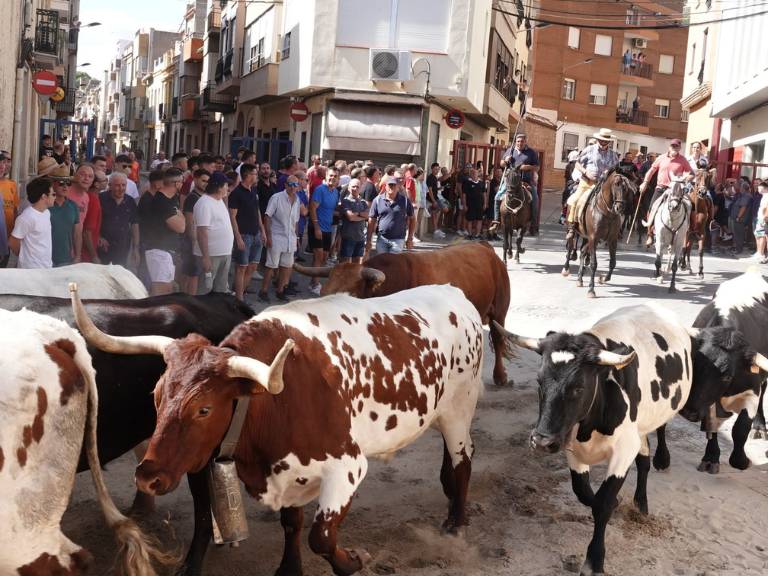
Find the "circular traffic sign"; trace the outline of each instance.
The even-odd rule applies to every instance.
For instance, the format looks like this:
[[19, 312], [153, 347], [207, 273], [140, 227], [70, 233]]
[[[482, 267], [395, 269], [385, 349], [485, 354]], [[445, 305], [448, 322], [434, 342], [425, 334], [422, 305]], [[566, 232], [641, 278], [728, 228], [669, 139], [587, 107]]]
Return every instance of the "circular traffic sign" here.
[[453, 129], [459, 129], [464, 125], [465, 121], [465, 117], [462, 111], [456, 109], [452, 109], [446, 113], [445, 117], [445, 121], [448, 126]]
[[58, 87], [58, 81], [56, 75], [49, 71], [42, 70], [35, 73], [32, 78], [32, 85], [34, 90], [40, 95], [49, 96], [55, 93]]
[[307, 106], [302, 102], [294, 102], [290, 107], [289, 113], [292, 120], [299, 122], [306, 120], [309, 115], [309, 110]]

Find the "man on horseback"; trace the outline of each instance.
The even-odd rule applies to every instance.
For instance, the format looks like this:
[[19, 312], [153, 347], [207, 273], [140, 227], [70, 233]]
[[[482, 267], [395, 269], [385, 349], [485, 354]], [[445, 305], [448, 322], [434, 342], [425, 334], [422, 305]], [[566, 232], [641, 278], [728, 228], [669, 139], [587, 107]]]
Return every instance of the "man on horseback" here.
[[[515, 144], [507, 149], [501, 161], [502, 166], [507, 167], [510, 163], [520, 171], [524, 187], [530, 195], [531, 209], [531, 234], [535, 236], [537, 225], [538, 194], [533, 180], [535, 172], [539, 171], [539, 160], [537, 152], [527, 146], [527, 138], [525, 134], [516, 134]], [[500, 204], [506, 192], [506, 186], [502, 182], [494, 198], [494, 220], [489, 228], [489, 232], [493, 234], [500, 224]]]
[[659, 156], [645, 175], [639, 189], [641, 196], [645, 191], [651, 178], [658, 172], [658, 178], [652, 201], [652, 205], [647, 219], [644, 223], [648, 229], [646, 245], [650, 247], [653, 243], [654, 221], [655, 213], [666, 197], [666, 193], [674, 179], [685, 175], [685, 181], [691, 181], [694, 177], [694, 171], [685, 157], [680, 154], [681, 143], [680, 139], [673, 139], [670, 143], [668, 153]]
[[579, 183], [575, 191], [569, 198], [567, 202], [569, 206], [567, 221], [569, 226], [565, 241], [569, 242], [574, 239], [578, 223], [578, 217], [580, 202], [583, 197], [596, 186], [601, 175], [619, 163], [619, 156], [610, 146], [611, 142], [615, 140], [610, 129], [601, 128], [599, 132], [593, 135], [597, 142], [588, 146], [583, 150], [576, 164], [576, 169], [581, 175]]

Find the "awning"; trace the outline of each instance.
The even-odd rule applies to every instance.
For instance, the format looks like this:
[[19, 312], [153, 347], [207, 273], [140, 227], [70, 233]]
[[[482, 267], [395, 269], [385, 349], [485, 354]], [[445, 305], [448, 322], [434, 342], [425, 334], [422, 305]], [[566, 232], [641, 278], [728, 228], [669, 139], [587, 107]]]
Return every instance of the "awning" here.
[[370, 103], [359, 103], [332, 101], [329, 105], [323, 148], [333, 150], [354, 150], [362, 152], [393, 154], [420, 155], [421, 107], [414, 106], [381, 105]]

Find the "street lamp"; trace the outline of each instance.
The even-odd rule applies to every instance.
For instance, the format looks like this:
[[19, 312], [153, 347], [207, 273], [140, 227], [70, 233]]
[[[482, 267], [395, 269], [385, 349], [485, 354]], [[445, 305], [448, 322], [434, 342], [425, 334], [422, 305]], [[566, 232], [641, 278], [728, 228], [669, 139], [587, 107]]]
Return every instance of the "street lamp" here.
[[587, 58], [587, 59], [569, 66], [563, 68], [562, 72], [581, 65], [591, 63], [593, 59], [591, 58]]

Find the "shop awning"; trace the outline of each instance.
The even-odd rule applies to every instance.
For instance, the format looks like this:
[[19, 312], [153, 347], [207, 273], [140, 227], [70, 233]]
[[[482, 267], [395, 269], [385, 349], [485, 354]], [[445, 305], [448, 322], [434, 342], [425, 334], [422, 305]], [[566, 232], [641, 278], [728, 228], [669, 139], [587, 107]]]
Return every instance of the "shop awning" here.
[[357, 103], [342, 101], [331, 101], [329, 105], [323, 148], [333, 150], [355, 150], [374, 153], [416, 155], [420, 155], [421, 107], [415, 106], [383, 105], [368, 103]]

